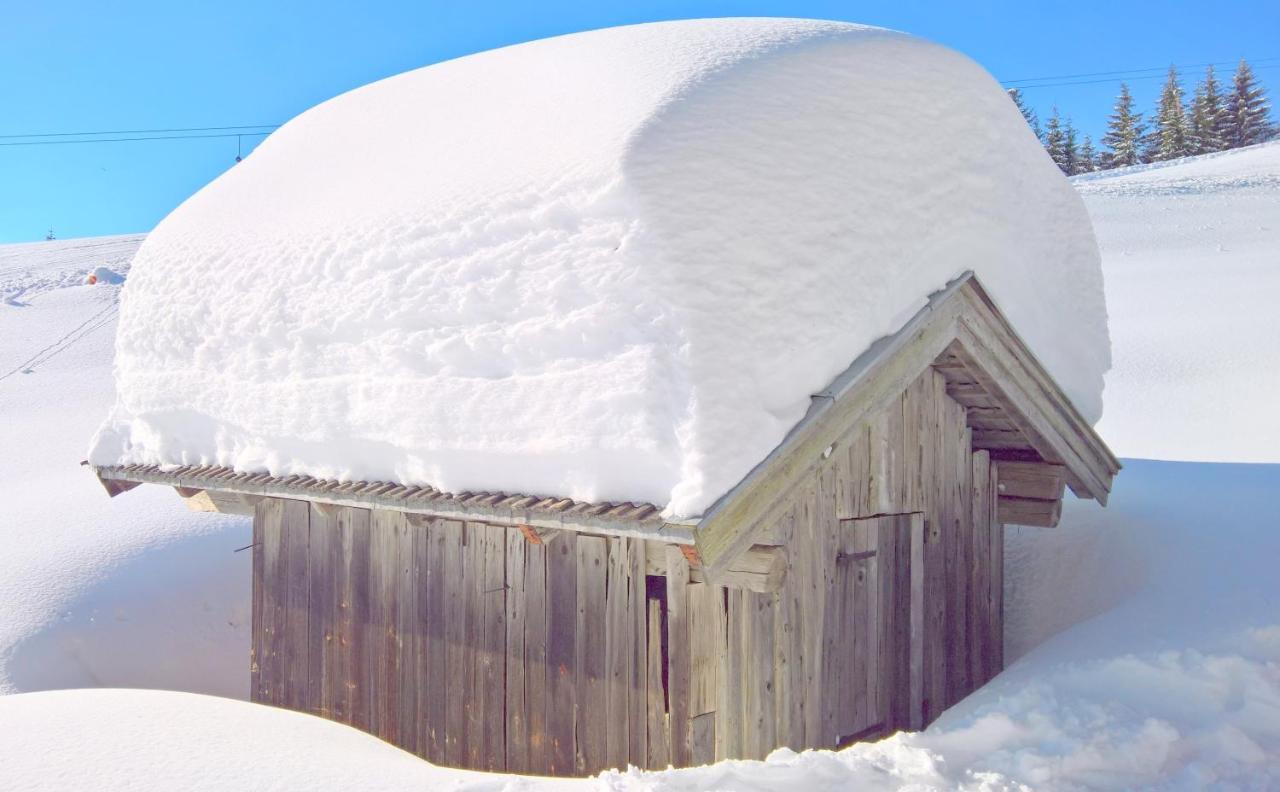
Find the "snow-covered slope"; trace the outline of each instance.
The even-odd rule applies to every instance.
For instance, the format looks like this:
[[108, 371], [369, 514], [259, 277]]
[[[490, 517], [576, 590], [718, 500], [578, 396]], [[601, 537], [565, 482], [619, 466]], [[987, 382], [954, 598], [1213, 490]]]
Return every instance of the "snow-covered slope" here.
[[1099, 430], [1118, 454], [1162, 459], [1280, 463], [1280, 352], [1275, 341], [1280, 337], [1280, 146], [1279, 142], [1178, 162], [1078, 178], [1077, 185], [1090, 212], [1104, 258], [1115, 366], [1106, 381], [1106, 408]]
[[641, 500], [665, 506], [670, 515], [698, 515], [775, 447], [823, 387], [876, 339], [894, 331], [946, 281], [972, 268], [1085, 415], [1096, 419], [1109, 351], [1096, 247], [1080, 199], [1051, 164], [998, 83], [959, 53], [902, 34], [842, 23], [776, 19], [719, 19], [639, 25], [553, 38], [440, 63], [367, 86], [306, 111], [162, 222], [141, 249], [123, 304], [117, 356], [119, 403], [91, 455], [95, 463], [223, 464], [242, 469], [431, 484], [446, 490], [501, 490], [593, 500]]
[[86, 276], [102, 268], [127, 277], [130, 260], [142, 237], [132, 236], [0, 246], [0, 382], [0, 685], [0, 693], [95, 685], [167, 687], [237, 696], [247, 695], [249, 553], [233, 554], [233, 549], [250, 543], [247, 520], [187, 513], [171, 492], [140, 490], [131, 497], [110, 500], [84, 466], [84, 438], [100, 423], [112, 399], [111, 360], [119, 287], [103, 274], [98, 285], [86, 285]]

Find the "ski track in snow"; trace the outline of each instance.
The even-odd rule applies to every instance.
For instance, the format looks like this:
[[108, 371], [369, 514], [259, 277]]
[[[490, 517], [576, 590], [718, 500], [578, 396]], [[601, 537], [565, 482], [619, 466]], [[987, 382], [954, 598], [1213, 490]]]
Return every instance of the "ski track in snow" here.
[[[1007, 529], [1007, 670], [924, 731], [836, 752], [777, 752], [768, 760], [656, 773], [629, 770], [577, 781], [524, 779], [439, 769], [346, 727], [291, 713], [184, 694], [85, 691], [0, 697], [0, 763], [13, 789], [216, 789], [303, 785], [310, 789], [379, 788], [672, 790], [999, 789], [1266, 789], [1280, 787], [1280, 578], [1273, 569], [1280, 542], [1280, 442], [1272, 408], [1280, 362], [1274, 295], [1280, 292], [1280, 144], [1078, 180], [1102, 247], [1115, 354], [1100, 431], [1126, 459], [1109, 508], [1070, 500], [1059, 529]], [[125, 256], [121, 242], [79, 241], [0, 247], [0, 294], [23, 288], [21, 305], [0, 303], [0, 373], [63, 343], [64, 352], [0, 383], [0, 483], [7, 512], [0, 529], [0, 691], [19, 692], [64, 687], [148, 687], [245, 696], [249, 570], [246, 519], [187, 514], [171, 493], [148, 487], [108, 500], [77, 460], [111, 400], [111, 324], [65, 346], [117, 299], [118, 287], [80, 285], [103, 251]]]

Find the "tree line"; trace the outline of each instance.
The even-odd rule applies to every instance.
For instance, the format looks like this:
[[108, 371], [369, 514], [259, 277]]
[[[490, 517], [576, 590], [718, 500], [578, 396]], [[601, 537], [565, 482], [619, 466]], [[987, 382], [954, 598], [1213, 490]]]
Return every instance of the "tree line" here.
[[1097, 149], [1089, 135], [1080, 136], [1069, 117], [1063, 118], [1056, 107], [1043, 129], [1034, 110], [1026, 104], [1019, 89], [1009, 89], [1010, 96], [1057, 166], [1068, 175], [1166, 160], [1248, 146], [1271, 139], [1280, 132], [1269, 120], [1269, 101], [1247, 62], [1241, 59], [1229, 90], [1224, 89], [1211, 64], [1188, 103], [1176, 68], [1170, 65], [1167, 80], [1150, 122], [1134, 109], [1134, 101], [1127, 84], [1122, 83], [1105, 135], [1101, 139], [1102, 150]]

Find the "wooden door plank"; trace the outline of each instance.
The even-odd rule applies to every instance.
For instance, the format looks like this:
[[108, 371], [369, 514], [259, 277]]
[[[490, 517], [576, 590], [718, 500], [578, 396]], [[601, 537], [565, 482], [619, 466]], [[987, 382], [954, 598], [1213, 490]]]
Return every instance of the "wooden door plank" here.
[[656, 770], [668, 767], [670, 762], [670, 743], [666, 699], [666, 665], [663, 651], [664, 621], [663, 602], [657, 597], [646, 601], [646, 690], [647, 712], [647, 768]]

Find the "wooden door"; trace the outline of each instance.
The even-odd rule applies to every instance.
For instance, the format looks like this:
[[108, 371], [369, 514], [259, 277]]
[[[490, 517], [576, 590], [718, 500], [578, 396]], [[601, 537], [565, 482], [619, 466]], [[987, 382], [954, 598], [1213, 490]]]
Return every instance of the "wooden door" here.
[[830, 567], [824, 622], [825, 718], [828, 744], [840, 746], [883, 736], [899, 730], [920, 728], [923, 721], [923, 584], [924, 514], [910, 513], [841, 521]]

